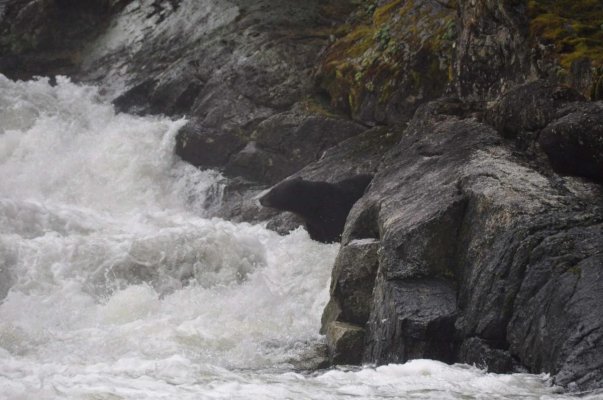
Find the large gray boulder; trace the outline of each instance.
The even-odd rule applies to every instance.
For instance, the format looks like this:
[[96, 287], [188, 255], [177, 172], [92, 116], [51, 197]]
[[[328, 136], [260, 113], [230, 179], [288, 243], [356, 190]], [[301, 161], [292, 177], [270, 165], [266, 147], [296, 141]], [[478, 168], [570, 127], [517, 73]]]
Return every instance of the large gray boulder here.
[[[603, 311], [590, 303], [602, 299], [603, 281], [595, 277], [601, 273], [603, 241], [603, 194], [600, 186], [578, 179], [544, 175], [529, 166], [492, 128], [464, 115], [452, 102], [444, 100], [420, 107], [398, 144], [387, 156], [364, 197], [351, 209], [342, 240], [342, 253], [350, 242], [369, 238], [378, 241], [378, 267], [370, 305], [370, 318], [365, 326], [366, 334], [364, 361], [382, 363], [427, 357], [448, 361], [471, 362], [475, 359], [475, 337], [489, 349], [487, 364], [498, 370], [516, 367], [508, 360], [515, 358], [531, 372], [547, 372], [555, 375], [557, 383], [584, 389], [600, 387], [603, 381], [603, 373], [597, 360], [603, 358]], [[335, 318], [341, 322], [348, 322], [340, 312]], [[345, 304], [346, 296], [334, 299], [340, 304]], [[369, 265], [359, 265], [358, 274]]]

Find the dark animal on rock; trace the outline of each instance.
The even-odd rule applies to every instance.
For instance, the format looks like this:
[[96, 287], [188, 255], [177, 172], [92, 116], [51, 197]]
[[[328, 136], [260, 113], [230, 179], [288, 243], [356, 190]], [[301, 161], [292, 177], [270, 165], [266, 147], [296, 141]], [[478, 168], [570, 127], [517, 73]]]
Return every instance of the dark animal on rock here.
[[286, 180], [276, 185], [266, 194], [260, 198], [260, 202], [263, 206], [285, 211], [289, 211], [298, 215], [304, 220], [308, 233], [313, 240], [328, 243], [340, 241], [346, 219], [353, 205], [362, 196], [373, 177], [372, 175], [358, 175], [335, 183], [308, 181], [301, 178], [297, 178]]

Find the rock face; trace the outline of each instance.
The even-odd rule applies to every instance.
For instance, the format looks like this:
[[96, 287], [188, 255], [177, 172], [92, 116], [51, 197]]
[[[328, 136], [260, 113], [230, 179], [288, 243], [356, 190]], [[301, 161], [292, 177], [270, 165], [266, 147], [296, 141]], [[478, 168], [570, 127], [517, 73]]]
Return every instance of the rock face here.
[[521, 151], [538, 157], [539, 153], [544, 153], [555, 171], [562, 174], [586, 177], [599, 182], [603, 179], [603, 136], [601, 127], [603, 123], [603, 102], [586, 102], [585, 98], [573, 89], [541, 80], [521, 85], [504, 94], [499, 101], [486, 111], [484, 120], [497, 129], [502, 136], [513, 140]]
[[[370, 317], [366, 325], [366, 343], [364, 361], [381, 363], [405, 361], [414, 358], [434, 358], [446, 361], [475, 362], [468, 341], [478, 339], [491, 348], [486, 364], [500, 371], [514, 356], [531, 371], [546, 371], [556, 375], [558, 383], [565, 385], [574, 382], [581, 388], [599, 387], [603, 376], [600, 367], [591, 360], [603, 358], [602, 336], [603, 312], [593, 307], [574, 306], [602, 297], [603, 283], [594, 276], [601, 273], [603, 233], [602, 187], [577, 180], [543, 176], [514, 154], [510, 143], [505, 143], [493, 129], [471, 118], [461, 119], [453, 106], [434, 103], [420, 108], [398, 144], [387, 156], [366, 194], [352, 209], [343, 236], [341, 257], [345, 257], [348, 246], [358, 240], [370, 238], [378, 243], [378, 267], [370, 305]], [[332, 291], [332, 298], [339, 304], [355, 303], [351, 295]], [[359, 276], [372, 265], [370, 261], [356, 266]], [[339, 322], [354, 322], [340, 311], [336, 318]]]
[[550, 123], [571, 110], [563, 107], [575, 102], [587, 100], [576, 91], [566, 86], [560, 86], [545, 80], [538, 80], [514, 88], [503, 95], [486, 113], [485, 120], [496, 129], [504, 137], [517, 141], [523, 149], [527, 149], [531, 144], [535, 142], [540, 131]]
[[338, 322], [329, 325], [327, 336], [327, 344], [329, 351], [331, 363], [338, 364], [358, 364], [362, 358], [362, 351], [364, 339], [364, 330], [353, 325]]
[[[187, 115], [191, 121], [178, 133], [176, 153], [195, 166], [223, 169], [228, 176], [239, 176], [253, 181], [273, 184], [319, 158], [323, 151], [343, 140], [363, 131], [364, 127], [329, 112], [317, 101], [308, 97], [313, 91], [312, 70], [321, 48], [328, 40], [332, 25], [349, 6], [344, 0], [330, 3], [332, 10], [322, 5], [320, 1], [310, 1], [299, 4], [287, 0], [271, 1], [234, 0], [226, 2], [214, 0], [201, 3], [191, 0], [174, 3], [159, 2], [158, 21], [153, 20], [156, 29], [149, 37], [144, 36], [120, 49], [97, 54], [97, 62], [111, 62], [112, 57], [126, 53], [130, 59], [125, 73], [120, 70], [112, 71], [113, 79], [121, 80], [128, 90], [114, 101], [120, 109], [130, 112]], [[118, 20], [128, 17], [142, 19], [141, 24], [149, 23], [148, 15], [133, 7], [125, 10]], [[190, 26], [176, 26], [184, 19]], [[95, 77], [93, 69], [86, 76]], [[98, 42], [109, 40], [101, 37]]]
[[12, 77], [25, 79], [35, 75], [69, 74], [76, 79], [100, 84], [120, 111], [187, 116], [190, 120], [177, 137], [176, 153], [196, 166], [222, 169], [228, 175], [266, 184], [274, 184], [319, 158], [326, 149], [367, 129], [327, 110], [318, 99], [313, 99], [313, 68], [322, 47], [328, 42], [334, 23], [343, 18], [352, 7], [346, 0], [335, 0], [326, 5], [314, 0], [298, 4], [289, 0], [269, 1], [233, 0], [229, 1], [151, 0], [136, 2], [125, 0], [15, 0], [10, 2], [0, 26], [0, 71]]
[[510, 0], [460, 0], [460, 31], [455, 69], [457, 94], [461, 97], [473, 100], [491, 99], [496, 98], [505, 87], [510, 88], [513, 84], [522, 82], [529, 76], [531, 65], [528, 25], [527, 2]]

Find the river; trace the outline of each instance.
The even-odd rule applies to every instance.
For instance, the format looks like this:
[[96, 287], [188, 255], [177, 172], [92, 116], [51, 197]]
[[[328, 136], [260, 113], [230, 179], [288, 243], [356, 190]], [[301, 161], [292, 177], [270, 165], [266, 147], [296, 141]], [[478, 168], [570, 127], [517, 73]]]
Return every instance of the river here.
[[259, 225], [237, 224], [205, 216], [206, 193], [219, 192], [220, 174], [213, 171], [199, 171], [173, 155], [174, 137], [185, 121], [156, 117], [141, 117], [116, 113], [95, 87], [72, 84], [67, 78], [59, 78], [54, 86], [44, 79], [16, 83], [0, 75], [0, 400], [83, 399], [98, 400], [145, 399], [569, 399], [543, 375], [495, 375], [467, 365], [446, 365], [435, 361], [416, 360], [403, 365], [319, 370], [314, 369], [325, 339], [318, 334], [321, 312], [328, 298], [329, 272], [339, 246], [314, 243], [301, 228], [283, 237]]

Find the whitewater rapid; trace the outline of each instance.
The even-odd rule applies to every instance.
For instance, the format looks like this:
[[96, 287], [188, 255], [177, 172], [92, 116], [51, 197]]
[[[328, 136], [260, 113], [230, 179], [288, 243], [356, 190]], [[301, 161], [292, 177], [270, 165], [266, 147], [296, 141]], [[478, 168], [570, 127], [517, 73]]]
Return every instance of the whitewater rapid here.
[[77, 85], [60, 76], [54, 86], [46, 79], [16, 83], [0, 75], [0, 399], [107, 399], [425, 399], [570, 399], [549, 384], [547, 376], [522, 374], [494, 375], [470, 366], [450, 366], [434, 361], [418, 360], [402, 365], [316, 371], [325, 340], [318, 334], [321, 312], [328, 298], [329, 273], [339, 246], [313, 242], [301, 228], [283, 237], [259, 225], [235, 224], [206, 216], [205, 210], [221, 187], [222, 177], [215, 171], [201, 171], [179, 160], [173, 152], [175, 134], [186, 121], [157, 117], [139, 117], [116, 113], [94, 87]]

